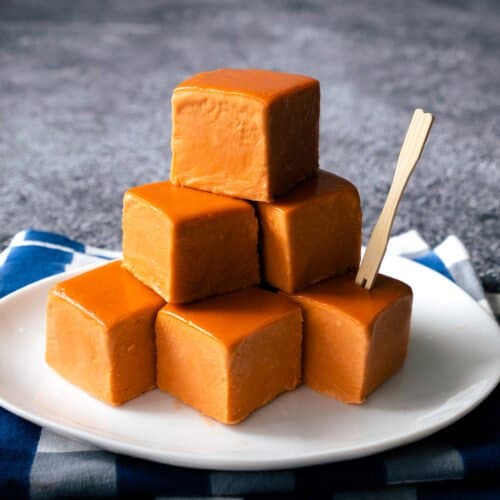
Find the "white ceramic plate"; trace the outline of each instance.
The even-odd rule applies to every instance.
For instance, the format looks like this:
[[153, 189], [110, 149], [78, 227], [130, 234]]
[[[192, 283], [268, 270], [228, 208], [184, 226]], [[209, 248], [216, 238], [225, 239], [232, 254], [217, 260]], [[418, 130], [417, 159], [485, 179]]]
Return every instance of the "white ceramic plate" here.
[[303, 387], [279, 398], [237, 426], [224, 426], [209, 419], [156, 390], [118, 408], [109, 407], [93, 399], [58, 376], [44, 363], [44, 331], [46, 294], [53, 283], [82, 271], [55, 276], [25, 288], [0, 301], [0, 405], [25, 418], [60, 433], [93, 443], [105, 449], [170, 464], [213, 469], [254, 470], [310, 465], [364, 456], [422, 438], [454, 422], [479, 404], [496, 387], [500, 374], [500, 333], [495, 321], [459, 288], [438, 274], [418, 264], [396, 257], [386, 257], [382, 272], [401, 278], [413, 287], [415, 299], [409, 355], [403, 370], [379, 389], [363, 406], [344, 405]]

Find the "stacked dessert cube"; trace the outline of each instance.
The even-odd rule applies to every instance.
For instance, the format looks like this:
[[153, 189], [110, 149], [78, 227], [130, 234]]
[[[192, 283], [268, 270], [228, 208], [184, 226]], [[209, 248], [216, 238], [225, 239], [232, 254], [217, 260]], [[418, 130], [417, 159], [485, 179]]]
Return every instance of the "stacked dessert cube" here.
[[359, 288], [351, 275], [359, 264], [361, 240], [361, 207], [357, 189], [349, 181], [318, 168], [320, 92], [317, 79], [271, 71], [223, 69], [199, 74], [178, 85], [172, 97], [173, 126], [171, 180], [130, 188], [123, 197], [123, 260], [106, 265], [55, 285], [48, 298], [46, 361], [67, 379], [105, 402], [118, 405], [156, 386], [222, 423], [237, 423], [281, 393], [296, 388], [303, 379], [312, 388], [346, 402], [358, 403], [402, 366], [406, 353], [412, 297], [410, 287], [394, 279], [380, 276], [373, 290]]

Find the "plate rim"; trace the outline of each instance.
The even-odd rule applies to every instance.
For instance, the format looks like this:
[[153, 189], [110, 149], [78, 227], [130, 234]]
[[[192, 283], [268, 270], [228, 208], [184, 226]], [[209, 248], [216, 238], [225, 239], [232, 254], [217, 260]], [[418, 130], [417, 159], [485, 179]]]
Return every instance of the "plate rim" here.
[[[64, 436], [92, 444], [104, 450], [171, 465], [211, 470], [238, 471], [276, 470], [324, 464], [365, 457], [417, 441], [431, 435], [456, 422], [479, 406], [494, 390], [500, 380], [500, 366], [495, 377], [491, 377], [471, 403], [463, 406], [456, 412], [429, 426], [410, 433], [406, 432], [368, 444], [360, 444], [340, 449], [304, 453], [298, 456], [281, 458], [260, 458], [256, 462], [251, 459], [237, 456], [230, 459], [194, 455], [188, 452], [168, 450], [119, 441], [116, 437], [103, 436], [95, 431], [80, 429], [67, 423], [55, 423], [49, 419], [27, 410], [21, 405], [8, 401], [0, 392], [0, 406], [17, 416]], [[384, 260], [395, 260], [396, 267], [400, 264], [415, 266], [433, 279], [444, 280], [448, 286], [452, 284], [458, 292], [500, 332], [500, 328], [493, 317], [460, 287], [455, 283], [433, 270], [421, 264], [397, 255], [387, 255]], [[10, 302], [34, 289], [53, 281], [77, 275], [110, 262], [106, 261], [87, 265], [50, 276], [21, 288], [0, 299], [0, 309]]]

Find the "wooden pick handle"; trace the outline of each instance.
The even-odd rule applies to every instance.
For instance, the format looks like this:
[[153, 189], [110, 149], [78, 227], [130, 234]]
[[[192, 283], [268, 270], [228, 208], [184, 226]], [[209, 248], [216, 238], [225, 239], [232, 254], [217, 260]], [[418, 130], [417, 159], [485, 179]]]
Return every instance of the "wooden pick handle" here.
[[365, 253], [355, 280], [357, 284], [367, 289], [371, 289], [375, 280], [386, 249], [392, 226], [401, 197], [421, 155], [433, 121], [433, 117], [430, 113], [426, 113], [421, 109], [416, 109], [414, 113], [401, 148], [393, 180], [387, 197], [384, 206], [370, 237]]

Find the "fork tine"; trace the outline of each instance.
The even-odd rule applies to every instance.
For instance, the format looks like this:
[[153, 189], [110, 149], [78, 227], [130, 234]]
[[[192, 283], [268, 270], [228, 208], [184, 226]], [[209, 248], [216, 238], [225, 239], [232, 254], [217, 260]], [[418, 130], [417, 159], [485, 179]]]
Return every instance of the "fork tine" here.
[[403, 141], [400, 152], [398, 156], [398, 162], [406, 158], [409, 154], [415, 141], [414, 140], [422, 120], [424, 113], [423, 109], [419, 108], [414, 112]]

